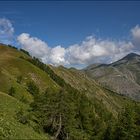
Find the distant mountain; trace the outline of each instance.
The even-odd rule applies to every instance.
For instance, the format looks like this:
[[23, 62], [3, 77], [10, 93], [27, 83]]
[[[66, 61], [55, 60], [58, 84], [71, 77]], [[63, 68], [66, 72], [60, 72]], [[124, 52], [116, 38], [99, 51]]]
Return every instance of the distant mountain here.
[[140, 55], [133, 53], [131, 53], [129, 54], [123, 58], [111, 64], [102, 64], [95, 66], [96, 65], [91, 65], [84, 69], [84, 70], [89, 77], [96, 80], [98, 82], [105, 87], [110, 89], [120, 94], [128, 96], [136, 100], [140, 100]]

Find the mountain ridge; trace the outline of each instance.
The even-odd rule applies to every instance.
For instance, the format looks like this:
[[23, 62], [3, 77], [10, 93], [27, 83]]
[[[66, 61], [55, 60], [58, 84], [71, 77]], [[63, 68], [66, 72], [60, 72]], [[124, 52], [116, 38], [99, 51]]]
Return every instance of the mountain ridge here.
[[114, 91], [120, 94], [125, 95], [132, 98], [136, 100], [139, 100], [140, 98], [140, 83], [139, 79], [140, 75], [140, 55], [139, 55], [135, 53], [130, 53], [121, 59], [113, 63], [109, 64], [101, 64], [96, 67], [92, 67], [92, 65], [84, 69], [85, 73], [91, 78], [92, 78], [98, 82], [102, 85], [113, 90]]

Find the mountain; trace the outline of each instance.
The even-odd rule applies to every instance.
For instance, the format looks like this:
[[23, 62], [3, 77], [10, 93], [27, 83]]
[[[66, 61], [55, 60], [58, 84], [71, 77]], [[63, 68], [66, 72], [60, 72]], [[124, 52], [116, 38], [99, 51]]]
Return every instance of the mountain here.
[[[115, 116], [118, 108], [119, 109], [122, 105], [123, 107], [123, 98], [121, 99], [117, 96], [117, 94], [111, 92], [106, 89], [105, 89], [98, 84], [93, 80], [89, 78], [88, 77], [84, 72], [74, 69], [68, 69], [62, 66], [58, 67], [55, 67], [51, 66], [52, 69], [55, 73], [66, 81], [66, 83], [70, 84], [71, 86], [85, 94], [91, 99], [94, 101], [102, 102], [103, 104], [109, 112], [112, 112]], [[121, 100], [121, 102], [119, 101]]]
[[139, 114], [140, 104], [126, 97], [121, 96], [114, 92], [100, 85], [94, 80], [90, 78], [82, 71], [71, 68], [69, 69], [62, 66], [56, 67], [42, 63], [39, 59], [30, 56], [29, 53], [21, 49], [19, 50], [13, 46], [1, 44], [0, 47], [0, 139], [35, 139], [76, 140], [82, 139], [85, 140], [95, 139], [99, 140], [104, 139], [125, 139], [132, 138], [139, 139]]
[[140, 61], [140, 55], [133, 53], [131, 53], [129, 54], [120, 60], [115, 62], [111, 64], [102, 64], [95, 66], [89, 66], [86, 68], [84, 70], [89, 77], [94, 79], [95, 80], [103, 86], [112, 90], [122, 95], [124, 95], [130, 97], [135, 100], [140, 100]]

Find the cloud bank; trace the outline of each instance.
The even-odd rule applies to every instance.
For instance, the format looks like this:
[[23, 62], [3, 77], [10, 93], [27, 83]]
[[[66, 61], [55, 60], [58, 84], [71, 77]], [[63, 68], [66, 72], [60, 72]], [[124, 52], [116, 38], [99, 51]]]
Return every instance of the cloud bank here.
[[129, 41], [119, 41], [107, 40], [97, 39], [96, 37], [90, 36], [88, 37], [83, 41], [79, 44], [75, 44], [71, 45], [66, 48], [65, 48], [61, 46], [49, 47], [47, 43], [39, 39], [40, 38], [33, 37], [26, 33], [21, 33], [23, 34], [19, 35], [17, 39], [23, 49], [27, 50], [32, 56], [35, 56], [39, 58], [45, 63], [49, 63], [55, 65], [76, 66], [85, 66], [94, 63], [111, 63], [120, 59], [129, 53], [134, 52], [135, 52], [139, 53], [139, 49], [138, 45], [140, 45], [140, 28], [137, 24], [137, 26], [130, 30], [131, 35], [133, 40]]
[[[31, 55], [36, 57], [42, 60], [44, 63], [49, 64], [57, 65], [62, 65], [70, 67], [72, 66], [77, 67], [81, 67], [86, 66], [90, 64], [97, 63], [111, 63], [120, 59], [129, 53], [134, 52], [139, 53], [140, 55], [140, 26], [136, 25], [135, 27], [130, 30], [131, 36], [131, 37], [130, 41], [120, 41], [97, 38], [92, 36], [87, 37], [79, 44], [74, 44], [67, 47], [66, 48], [60, 45], [52, 47], [50, 47], [47, 43], [40, 39], [36, 37], [34, 37], [27, 33], [23, 33], [18, 36], [17, 37], [17, 43], [20, 44], [21, 48], [24, 49], [30, 53]], [[0, 18], [0, 42], [8, 44], [12, 42], [14, 37], [14, 29], [12, 24], [9, 20], [4, 18]]]
[[12, 24], [11, 21], [5, 18], [0, 18], [0, 42], [7, 44], [11, 43], [13, 41], [14, 35], [14, 29]]

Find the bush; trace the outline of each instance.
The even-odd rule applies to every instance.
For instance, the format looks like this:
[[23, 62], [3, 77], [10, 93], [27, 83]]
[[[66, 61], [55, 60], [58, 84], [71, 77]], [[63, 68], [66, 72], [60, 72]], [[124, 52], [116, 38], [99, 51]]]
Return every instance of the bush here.
[[14, 46], [10, 45], [7, 46], [9, 47], [17, 50], [18, 49]]
[[20, 84], [21, 84], [23, 77], [22, 76], [18, 76], [17, 78], [17, 82]]
[[27, 50], [21, 49], [19, 50], [21, 51], [27, 55], [30, 56], [29, 52], [25, 51]]
[[8, 93], [10, 96], [14, 96], [16, 92], [15, 88], [13, 86], [9, 89]]
[[28, 103], [27, 99], [23, 96], [20, 98], [20, 101], [24, 103]]
[[16, 113], [16, 117], [19, 122], [23, 124], [27, 124], [28, 122], [28, 116], [24, 114], [24, 112], [22, 108], [20, 108], [20, 110]]
[[33, 82], [28, 82], [27, 85], [27, 90], [33, 95], [35, 95], [39, 93], [39, 89], [37, 85], [32, 81]]

